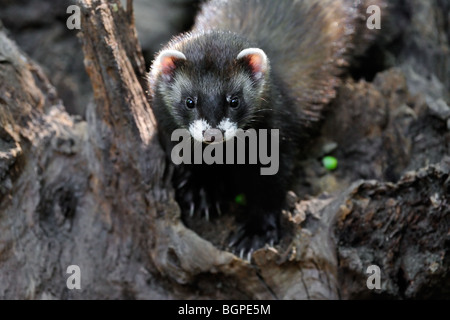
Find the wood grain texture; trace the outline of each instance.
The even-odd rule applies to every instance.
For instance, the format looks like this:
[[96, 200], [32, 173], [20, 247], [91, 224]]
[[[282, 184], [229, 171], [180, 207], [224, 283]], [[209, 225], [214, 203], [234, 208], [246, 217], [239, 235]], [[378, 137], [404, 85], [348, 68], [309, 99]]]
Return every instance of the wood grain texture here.
[[[0, 298], [17, 299], [265, 299], [444, 298], [449, 294], [449, 210], [450, 173], [448, 117], [444, 110], [433, 108], [438, 96], [431, 95], [433, 79], [421, 78], [402, 65], [378, 72], [374, 81], [355, 80], [346, 76], [318, 137], [310, 159], [304, 163], [296, 193], [290, 193], [283, 215], [285, 236], [279, 245], [260, 249], [254, 253], [250, 263], [225, 250], [218, 238], [225, 224], [219, 219], [212, 222], [200, 221], [201, 227], [194, 231], [183, 225], [170, 181], [171, 169], [159, 144], [155, 122], [145, 94], [145, 67], [130, 12], [123, 9], [118, 1], [81, 0], [82, 16], [81, 40], [83, 44], [84, 62], [94, 91], [95, 101], [88, 106], [86, 121], [68, 115], [56, 91], [41, 68], [34, 62], [0, 28]], [[327, 172], [318, 165], [322, 147], [331, 141], [339, 145], [335, 153], [340, 162], [336, 172]], [[367, 265], [379, 265], [382, 271], [382, 289], [371, 291], [365, 286]], [[73, 264], [81, 266], [82, 290], [67, 290], [66, 285], [66, 267]], [[417, 79], [430, 91], [419, 91]]]

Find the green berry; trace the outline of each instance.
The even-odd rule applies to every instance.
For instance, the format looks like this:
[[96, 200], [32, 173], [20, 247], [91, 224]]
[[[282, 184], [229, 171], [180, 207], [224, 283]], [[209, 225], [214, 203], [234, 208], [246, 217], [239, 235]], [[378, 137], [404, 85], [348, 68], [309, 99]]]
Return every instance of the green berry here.
[[338, 164], [338, 160], [334, 157], [331, 156], [327, 156], [323, 158], [322, 161], [323, 166], [328, 170], [331, 171], [336, 169]]
[[240, 205], [244, 205], [245, 207], [246, 203], [246, 199], [245, 194], [240, 194], [235, 197], [235, 202]]

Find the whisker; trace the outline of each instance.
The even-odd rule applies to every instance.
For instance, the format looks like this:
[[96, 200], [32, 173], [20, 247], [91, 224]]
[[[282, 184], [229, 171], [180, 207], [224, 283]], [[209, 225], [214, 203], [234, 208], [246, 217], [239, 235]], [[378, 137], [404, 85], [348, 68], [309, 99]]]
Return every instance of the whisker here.
[[267, 108], [265, 109], [259, 109], [254, 112], [254, 113], [266, 111], [273, 111], [273, 109], [269, 108], [271, 109]]

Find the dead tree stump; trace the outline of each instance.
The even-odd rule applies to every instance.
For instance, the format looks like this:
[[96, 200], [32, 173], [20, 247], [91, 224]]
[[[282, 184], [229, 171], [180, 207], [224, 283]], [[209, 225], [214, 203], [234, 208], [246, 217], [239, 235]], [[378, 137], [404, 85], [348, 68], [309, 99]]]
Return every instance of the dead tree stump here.
[[[450, 234], [449, 190], [450, 186], [449, 129], [450, 109], [444, 100], [435, 99], [427, 100], [414, 91], [407, 69], [400, 66], [378, 73], [373, 82], [345, 78], [316, 144], [324, 147], [331, 139], [339, 144], [338, 157], [344, 161], [336, 172], [324, 172], [316, 158], [305, 162], [303, 181], [312, 182], [296, 190], [310, 192], [310, 197], [300, 200], [291, 192], [284, 212], [286, 228], [292, 231], [279, 246], [263, 248], [255, 252], [251, 263], [243, 260], [185, 226], [180, 219], [180, 213], [170, 181], [171, 169], [159, 144], [155, 122], [145, 92], [145, 65], [135, 31], [130, 0], [125, 10], [118, 1], [81, 0], [82, 28], [79, 36], [83, 44], [85, 66], [91, 80], [95, 99], [87, 108], [86, 121], [68, 115], [56, 91], [39, 66], [23, 53], [0, 28], [0, 298], [39, 299], [192, 299], [196, 298], [253, 299], [292, 299], [411, 298], [448, 297], [450, 292], [449, 262]], [[82, 290], [68, 290], [66, 268], [76, 264], [81, 268]], [[369, 265], [377, 265], [381, 271], [381, 289], [369, 290], [366, 285]], [[430, 147], [432, 162], [426, 164], [419, 154], [425, 145]]]

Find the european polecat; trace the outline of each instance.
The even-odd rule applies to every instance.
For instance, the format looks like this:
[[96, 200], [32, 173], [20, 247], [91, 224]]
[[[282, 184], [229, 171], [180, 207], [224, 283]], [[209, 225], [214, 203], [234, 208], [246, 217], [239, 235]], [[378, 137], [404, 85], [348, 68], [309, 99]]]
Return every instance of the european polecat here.
[[149, 73], [151, 105], [158, 123], [160, 134], [169, 153], [174, 144], [169, 138], [174, 129], [185, 128], [197, 143], [211, 143], [211, 130], [222, 132], [223, 138], [219, 142], [232, 139], [238, 129], [279, 129], [280, 139], [279, 150], [280, 154], [278, 174], [272, 175], [260, 175], [259, 165], [177, 165], [174, 178], [178, 201], [185, 214], [201, 208], [207, 216], [209, 212], [220, 210], [216, 204], [241, 193], [245, 194], [247, 205], [247, 219], [240, 232], [234, 235], [232, 245], [239, 250], [252, 250], [279, 239], [279, 218], [286, 193], [292, 182], [292, 173], [297, 158], [305, 152], [304, 147], [308, 141], [308, 131], [320, 118], [321, 110], [334, 96], [340, 70], [345, 63], [345, 59], [353, 31], [351, 20], [354, 16], [353, 8], [343, 1], [329, 0], [233, 0], [229, 1], [213, 0], [204, 5], [192, 31], [176, 37], [158, 53]]

